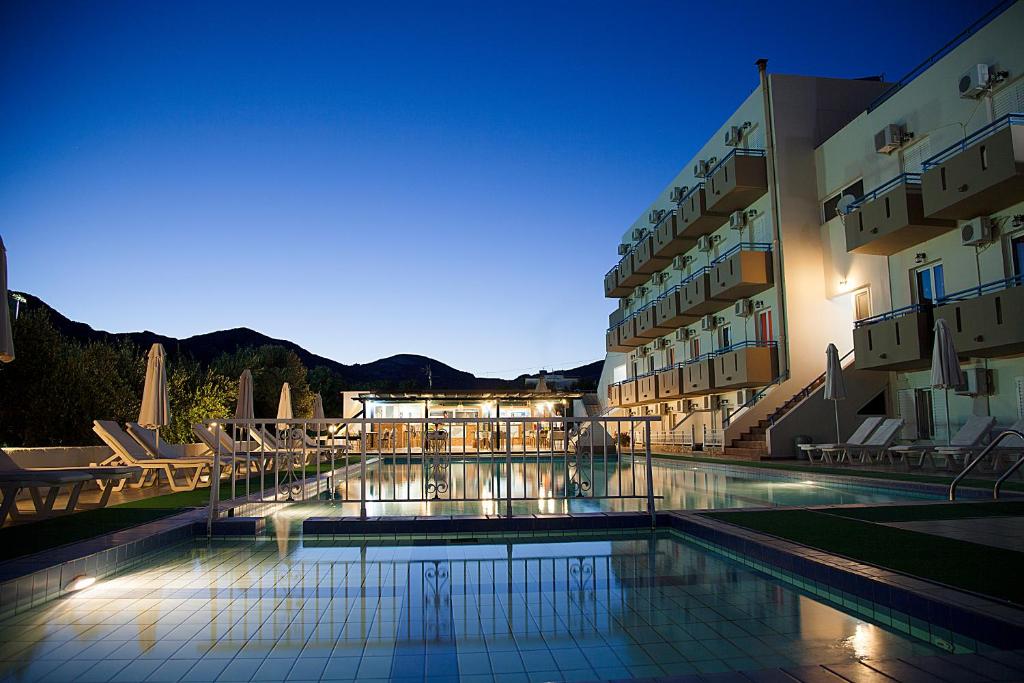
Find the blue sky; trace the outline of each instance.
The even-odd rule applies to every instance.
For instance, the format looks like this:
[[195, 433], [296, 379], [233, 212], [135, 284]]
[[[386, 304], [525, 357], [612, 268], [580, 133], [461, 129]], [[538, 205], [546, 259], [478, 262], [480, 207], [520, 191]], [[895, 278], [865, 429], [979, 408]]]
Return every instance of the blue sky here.
[[477, 373], [507, 376], [603, 358], [603, 331], [615, 301], [602, 298], [602, 274], [613, 264], [618, 235], [756, 84], [755, 58], [767, 57], [770, 71], [844, 77], [881, 74], [896, 80], [983, 13], [969, 2], [907, 0], [896, 13], [901, 29], [883, 29], [891, 3], [518, 2], [352, 3], [35, 2], [10, 0], [0, 6], [0, 230], [10, 253], [10, 287], [33, 292], [72, 318], [112, 331], [148, 330], [179, 337], [244, 325], [348, 364], [400, 353], [420, 353]]

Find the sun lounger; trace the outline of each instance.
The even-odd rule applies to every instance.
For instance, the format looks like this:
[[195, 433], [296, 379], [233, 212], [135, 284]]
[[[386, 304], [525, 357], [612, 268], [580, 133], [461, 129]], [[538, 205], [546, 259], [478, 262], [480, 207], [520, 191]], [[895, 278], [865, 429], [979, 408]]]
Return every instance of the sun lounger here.
[[[42, 468], [25, 468], [19, 465], [6, 453], [0, 450], [0, 489], [2, 496], [0, 503], [0, 526], [9, 518], [20, 519], [27, 517], [17, 509], [16, 499], [21, 490], [28, 489], [34, 508], [36, 518], [44, 518], [59, 514], [65, 514], [78, 510], [102, 507], [107, 504], [113, 482], [120, 482], [141, 475], [141, 469], [131, 467], [109, 466], [81, 466]], [[84, 504], [80, 502], [80, 494], [84, 485], [91, 480], [106, 482], [106, 487], [101, 483], [101, 497], [97, 503]], [[63, 509], [54, 510], [61, 487], [70, 487], [68, 499]]]
[[[212, 467], [210, 458], [154, 458], [134, 439], [114, 422], [105, 420], [95, 420], [93, 430], [112, 451], [113, 455], [102, 462], [101, 465], [122, 464], [140, 467], [144, 471], [138, 481], [128, 484], [133, 488], [159, 484], [160, 475], [163, 474], [172, 492], [195, 490], [204, 474], [209, 474]], [[180, 483], [176, 477], [184, 474], [184, 481]]]
[[903, 420], [899, 418], [886, 418], [864, 442], [859, 446], [850, 447], [847, 451], [847, 457], [852, 464], [854, 456], [862, 463], [867, 463], [873, 460], [880, 460], [898, 438], [904, 424]]
[[[848, 459], [848, 451], [852, 448], [860, 447], [885, 418], [878, 416], [872, 416], [865, 419], [850, 436], [847, 442], [839, 444], [812, 444], [802, 445], [801, 449], [807, 453], [808, 461], [813, 464], [826, 462], [839, 464], [844, 458]], [[813, 457], [815, 452], [819, 454], [817, 458]]]
[[933, 468], [939, 469], [941, 463], [942, 469], [962, 469], [965, 458], [982, 447], [982, 442], [994, 424], [994, 418], [987, 416], [971, 416], [950, 440], [949, 445], [933, 444], [915, 444], [895, 446], [888, 449], [887, 456], [905, 462], [908, 466], [921, 467], [927, 459], [931, 460]]
[[219, 453], [221, 459], [225, 462], [229, 461], [233, 455], [236, 466], [241, 465], [245, 466], [248, 471], [258, 471], [262, 468], [272, 468], [273, 459], [272, 454], [262, 452], [258, 450], [249, 450], [244, 448], [229, 435], [221, 425], [213, 426], [202, 423], [197, 423], [192, 426], [193, 433], [208, 450], [211, 457], [215, 456]]
[[[256, 443], [259, 451], [275, 455], [283, 455], [287, 454], [293, 456], [303, 455], [304, 465], [311, 465], [317, 457], [324, 458], [332, 449], [319, 444], [302, 429], [290, 429], [287, 433], [273, 434], [263, 425], [250, 427], [248, 431], [251, 439]], [[348, 450], [346, 445], [343, 450]]]

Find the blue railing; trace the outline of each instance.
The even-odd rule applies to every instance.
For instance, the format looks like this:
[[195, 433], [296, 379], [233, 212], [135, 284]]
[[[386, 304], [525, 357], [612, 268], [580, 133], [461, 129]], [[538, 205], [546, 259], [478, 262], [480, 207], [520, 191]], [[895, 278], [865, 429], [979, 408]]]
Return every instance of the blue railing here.
[[734, 351], [745, 348], [777, 348], [777, 341], [746, 340], [746, 341], [737, 342], [714, 352], [714, 355], [719, 356]]
[[880, 196], [901, 185], [921, 185], [921, 174], [917, 173], [904, 173], [893, 178], [861, 196], [855, 199], [849, 206], [846, 212], [847, 214], [858, 208], [865, 203], [876, 199]]
[[742, 242], [732, 247], [712, 261], [710, 265], [714, 267], [730, 258], [737, 253], [741, 251], [771, 252], [773, 246], [769, 243]]
[[605, 273], [606, 277], [616, 270], [623, 260], [632, 255], [634, 251], [638, 248], [643, 240], [651, 234], [647, 228], [643, 228], [641, 236], [627, 251], [624, 255], [620, 256], [619, 261], [610, 270]]
[[666, 209], [664, 214], [660, 220], [652, 226], [651, 230], [653, 231], [657, 230], [662, 223], [668, 218], [676, 213], [676, 209], [670, 208], [671, 209]]
[[939, 165], [951, 157], [963, 151], [969, 146], [994, 134], [1005, 128], [1016, 125], [1024, 125], [1024, 114], [1018, 113], [1010, 113], [976, 131], [962, 140], [951, 145], [923, 162], [922, 167], [925, 171]]
[[693, 195], [700, 190], [704, 188], [704, 182], [698, 182], [693, 186], [692, 186], [682, 198], [677, 202], [676, 201], [677, 206], [685, 202]]
[[699, 277], [710, 272], [710, 267], [704, 266], [699, 269], [695, 271], [681, 281], [678, 286], [683, 287], [687, 285]]
[[745, 148], [735, 148], [719, 161], [708, 171], [706, 177], [710, 178], [715, 173], [729, 160], [735, 156], [741, 156], [766, 157], [765, 150], [761, 149]]
[[655, 303], [670, 296], [675, 292], [679, 290], [682, 286], [681, 283], [673, 286], [664, 292], [655, 299]]
[[930, 302], [926, 304], [911, 304], [891, 311], [855, 321], [855, 328], [859, 328], [880, 322], [916, 313], [927, 311], [933, 306]]
[[866, 111], [870, 112], [874, 110], [950, 52], [1008, 8], [1014, 4], [1016, 0], [1003, 0], [928, 58], [917, 66], [869, 104]]
[[938, 305], [967, 300], [991, 293], [1018, 286], [1024, 285], [1024, 273], [1012, 277], [986, 283], [975, 286], [952, 293], [940, 298], [937, 302]]

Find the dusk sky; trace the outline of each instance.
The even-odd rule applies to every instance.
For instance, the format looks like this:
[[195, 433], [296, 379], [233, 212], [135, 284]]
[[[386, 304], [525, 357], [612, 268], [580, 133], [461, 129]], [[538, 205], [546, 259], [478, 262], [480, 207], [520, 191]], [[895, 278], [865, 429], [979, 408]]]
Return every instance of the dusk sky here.
[[478, 374], [512, 376], [541, 368], [568, 367], [603, 358], [606, 317], [617, 303], [603, 297], [602, 276], [613, 264], [617, 237], [756, 85], [755, 58], [766, 57], [772, 72], [848, 77], [882, 74], [895, 81], [984, 12], [991, 3], [913, 0], [901, 4], [718, 2], [212, 3], [8, 2], [0, 4], [0, 232], [9, 250], [10, 288], [32, 292], [72, 318], [109, 331], [148, 330], [179, 337], [238, 326], [250, 327], [345, 363], [365, 362], [397, 353], [420, 353]]

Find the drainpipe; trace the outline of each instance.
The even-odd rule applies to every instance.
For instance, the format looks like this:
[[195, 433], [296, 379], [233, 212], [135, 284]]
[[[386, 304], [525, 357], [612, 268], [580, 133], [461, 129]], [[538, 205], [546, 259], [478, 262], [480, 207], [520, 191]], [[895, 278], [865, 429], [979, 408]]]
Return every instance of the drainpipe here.
[[776, 161], [774, 141], [772, 105], [767, 68], [767, 59], [762, 58], [756, 61], [762, 94], [765, 119], [765, 137], [767, 169], [767, 179], [773, 236], [772, 250], [774, 275], [780, 304], [778, 308], [779, 314], [779, 376], [789, 377], [788, 317], [787, 312], [788, 302], [785, 295], [785, 284], [783, 266], [779, 204], [776, 179]]

